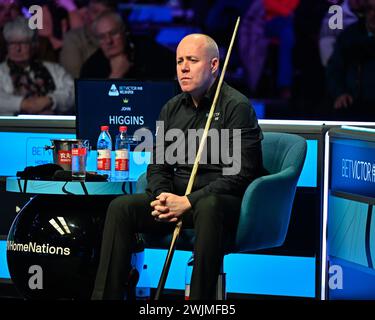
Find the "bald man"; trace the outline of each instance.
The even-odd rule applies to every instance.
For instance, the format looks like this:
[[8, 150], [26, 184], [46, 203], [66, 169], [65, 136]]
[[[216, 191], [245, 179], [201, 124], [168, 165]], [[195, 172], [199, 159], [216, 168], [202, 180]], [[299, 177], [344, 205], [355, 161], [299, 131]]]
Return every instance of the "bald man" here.
[[[139, 232], [151, 234], [166, 235], [172, 233], [178, 220], [182, 219], [184, 229], [194, 229], [194, 263], [191, 284], [190, 299], [215, 299], [215, 288], [224, 253], [233, 242], [238, 221], [243, 193], [249, 184], [263, 173], [261, 146], [262, 133], [248, 98], [223, 82], [211, 127], [220, 133], [222, 129], [229, 129], [229, 146], [232, 142], [234, 129], [239, 129], [241, 142], [240, 153], [235, 159], [241, 163], [238, 173], [230, 175], [223, 174], [223, 169], [226, 165], [222, 160], [214, 162], [212, 156], [222, 144], [207, 145], [207, 162], [200, 165], [192, 192], [188, 196], [184, 195], [193, 165], [188, 156], [191, 149], [197, 150], [196, 140], [193, 144], [188, 138], [188, 130], [204, 128], [218, 83], [219, 65], [219, 52], [215, 41], [206, 35], [192, 34], [182, 39], [177, 48], [176, 60], [177, 74], [182, 93], [168, 101], [161, 111], [160, 118], [164, 125], [164, 130], [180, 129], [184, 153], [177, 163], [171, 164], [166, 154], [164, 162], [155, 161], [156, 146], [154, 150], [154, 162], [148, 166], [147, 173], [148, 186], [144, 194], [127, 195], [116, 198], [108, 208], [103, 237], [100, 262], [92, 299], [123, 299], [130, 262], [133, 234]], [[165, 151], [171, 145], [171, 141], [163, 141]]]

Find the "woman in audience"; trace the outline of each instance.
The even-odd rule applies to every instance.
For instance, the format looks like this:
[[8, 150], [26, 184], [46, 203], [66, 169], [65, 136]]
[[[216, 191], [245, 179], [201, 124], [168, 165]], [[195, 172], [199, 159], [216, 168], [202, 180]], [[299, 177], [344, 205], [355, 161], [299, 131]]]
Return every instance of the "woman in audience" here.
[[3, 33], [7, 49], [7, 56], [6, 61], [0, 64], [0, 115], [35, 114], [56, 114], [69, 113], [73, 107], [74, 101], [74, 84], [72, 79], [65, 71], [62, 67], [57, 64], [38, 60], [34, 54], [37, 47], [37, 35], [36, 31], [29, 28], [27, 19], [19, 17], [13, 21], [9, 22], [4, 26]]

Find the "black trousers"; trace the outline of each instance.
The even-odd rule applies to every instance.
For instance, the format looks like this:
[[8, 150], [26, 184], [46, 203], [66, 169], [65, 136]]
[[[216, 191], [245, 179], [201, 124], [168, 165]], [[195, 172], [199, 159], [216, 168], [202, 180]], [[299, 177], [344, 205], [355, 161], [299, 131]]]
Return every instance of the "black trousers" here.
[[[111, 202], [108, 208], [104, 229], [100, 259], [92, 299], [123, 299], [126, 288], [127, 277], [130, 270], [131, 250], [135, 232], [164, 234], [173, 233], [175, 223], [156, 222], [151, 214], [150, 204], [153, 199], [148, 193], [142, 194], [126, 195], [117, 198]], [[229, 195], [215, 195], [211, 194], [199, 200], [194, 207], [183, 215], [183, 228], [194, 228], [195, 237], [194, 250], [194, 262], [191, 285], [190, 299], [214, 299], [217, 279], [224, 254], [225, 241], [229, 241], [237, 227], [241, 203], [241, 198]]]

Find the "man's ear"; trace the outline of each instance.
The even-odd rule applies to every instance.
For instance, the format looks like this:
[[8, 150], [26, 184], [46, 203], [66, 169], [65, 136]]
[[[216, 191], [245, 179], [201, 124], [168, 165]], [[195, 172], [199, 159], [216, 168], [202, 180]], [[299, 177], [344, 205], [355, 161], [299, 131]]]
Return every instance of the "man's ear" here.
[[219, 59], [215, 57], [215, 59], [214, 57], [211, 61], [211, 72], [213, 75], [216, 71], [217, 72], [219, 65]]

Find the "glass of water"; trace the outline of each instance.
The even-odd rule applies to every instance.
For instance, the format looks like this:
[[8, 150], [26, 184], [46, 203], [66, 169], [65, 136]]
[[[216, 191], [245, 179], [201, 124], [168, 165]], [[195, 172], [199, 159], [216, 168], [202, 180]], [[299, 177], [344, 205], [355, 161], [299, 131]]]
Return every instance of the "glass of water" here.
[[76, 143], [73, 143], [72, 146], [71, 150], [72, 170], [72, 180], [84, 181], [86, 176], [86, 169], [87, 157], [89, 150], [89, 141], [87, 140], [80, 140]]

